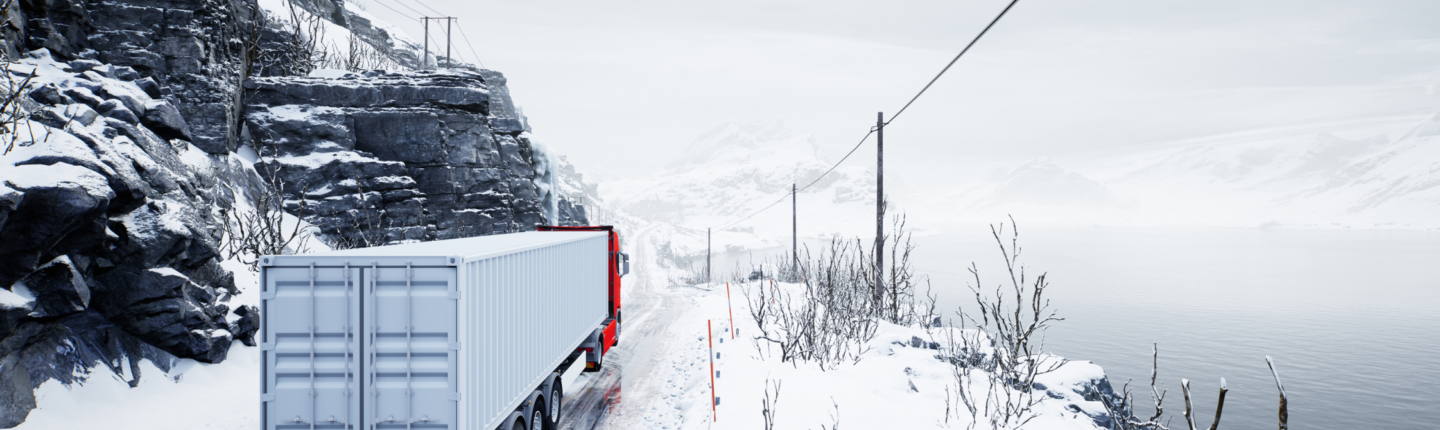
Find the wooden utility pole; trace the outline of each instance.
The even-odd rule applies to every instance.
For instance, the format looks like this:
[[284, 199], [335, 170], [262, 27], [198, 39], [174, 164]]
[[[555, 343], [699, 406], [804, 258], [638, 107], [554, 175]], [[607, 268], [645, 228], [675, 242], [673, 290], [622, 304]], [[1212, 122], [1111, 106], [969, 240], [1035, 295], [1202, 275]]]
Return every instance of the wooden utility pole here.
[[446, 33], [446, 67], [449, 68], [454, 64], [451, 58], [451, 30], [453, 27], [453, 22], [457, 17], [421, 17], [424, 24], [425, 33], [424, 42], [424, 56], [422, 59], [422, 69], [429, 69], [429, 52], [428, 47], [429, 43], [429, 22], [432, 20], [447, 20]]
[[706, 275], [706, 279], [708, 285], [711, 280], [711, 251], [712, 247], [711, 242], [711, 229], [707, 227], [707, 254]]
[[884, 288], [884, 245], [885, 241], [883, 227], [885, 208], [883, 181], [883, 133], [884, 121], [883, 112], [878, 112], [877, 117], [877, 124], [876, 128], [877, 140], [877, 228], [875, 243], [875, 268], [876, 274], [873, 292], [875, 302], [878, 306], [883, 296]]
[[792, 264], [794, 269], [798, 270], [798, 234], [797, 189], [796, 184], [792, 183]]

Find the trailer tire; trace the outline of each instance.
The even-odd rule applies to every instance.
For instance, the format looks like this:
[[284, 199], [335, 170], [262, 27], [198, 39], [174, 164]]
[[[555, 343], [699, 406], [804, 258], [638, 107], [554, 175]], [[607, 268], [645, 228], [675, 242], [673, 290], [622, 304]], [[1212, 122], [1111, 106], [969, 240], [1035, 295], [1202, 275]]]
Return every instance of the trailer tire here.
[[561, 413], [561, 409], [563, 402], [563, 386], [558, 377], [550, 386], [549, 393], [545, 396], [548, 403], [547, 412], [547, 419], [544, 424], [543, 430], [558, 430]]
[[512, 412], [509, 417], [505, 420], [500, 428], [502, 430], [527, 430], [524, 420], [524, 416], [518, 412]]

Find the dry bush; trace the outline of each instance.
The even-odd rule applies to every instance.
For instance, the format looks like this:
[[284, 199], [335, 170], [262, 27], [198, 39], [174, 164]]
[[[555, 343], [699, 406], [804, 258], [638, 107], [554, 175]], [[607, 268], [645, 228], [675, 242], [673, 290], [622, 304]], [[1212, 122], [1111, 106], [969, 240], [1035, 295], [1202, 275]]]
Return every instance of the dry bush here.
[[[20, 135], [18, 128], [19, 124], [27, 118], [28, 112], [22, 106], [28, 96], [34, 73], [20, 73], [12, 72], [12, 66], [16, 64], [15, 59], [10, 58], [8, 51], [0, 50], [0, 74], [5, 82], [0, 83], [0, 135], [8, 135], [5, 144], [4, 154], [8, 154], [15, 147]], [[34, 134], [27, 121], [26, 127], [32, 142], [34, 141]], [[5, 10], [9, 10], [8, 6], [12, 0], [5, 2]], [[16, 75], [24, 75], [22, 80]]]
[[[344, 56], [337, 55], [332, 57], [326, 67], [345, 70], [352, 72], [361, 72], [380, 69], [399, 69], [404, 67], [394, 60], [388, 52], [377, 48], [364, 41], [352, 31], [347, 38], [347, 48]], [[332, 47], [329, 52], [340, 52], [338, 48]]]
[[[253, 203], [253, 211], [241, 211], [238, 206], [229, 211], [223, 225], [222, 255], [227, 259], [237, 259], [248, 266], [252, 272], [258, 270], [259, 257], [267, 255], [278, 255], [301, 254], [309, 251], [308, 244], [311, 234], [308, 229], [302, 228], [303, 223], [297, 216], [292, 226], [286, 226], [284, 206], [287, 184], [279, 175], [280, 167], [278, 163], [257, 163], [256, 172], [266, 186], [256, 192]], [[299, 213], [303, 213], [306, 206], [305, 194], [309, 187], [300, 189]], [[243, 198], [244, 193], [236, 192], [237, 199]]]
[[[749, 271], [736, 271], [737, 280], [761, 279], [759, 283], [743, 283], [741, 288], [750, 312], [761, 332], [752, 339], [762, 356], [777, 347], [782, 362], [814, 362], [822, 370], [833, 369], [845, 362], [858, 362], [869, 347], [881, 321], [903, 325], [928, 324], [934, 319], [934, 296], [930, 297], [928, 307], [917, 303], [915, 291], [918, 282], [908, 258], [912, 249], [904, 216], [896, 216], [892, 223], [892, 235], [897, 238], [885, 252], [893, 256], [884, 271], [888, 274], [882, 295], [874, 295], [878, 271], [874, 264], [874, 249], [858, 239], [846, 240], [832, 239], [828, 247], [813, 255], [807, 246], [796, 259], [786, 255]], [[799, 288], [774, 285], [775, 280], [800, 284]], [[774, 276], [767, 284], [763, 278], [766, 272]]]
[[761, 341], [766, 345], [765, 352], [772, 346], [779, 347], [781, 362], [808, 362], [817, 364], [821, 370], [833, 369], [842, 363], [858, 361], [878, 329], [870, 293], [873, 285], [866, 273], [870, 265], [863, 248], [857, 241], [853, 243], [834, 240], [830, 247], [812, 258], [807, 249], [802, 255], [803, 264], [799, 269], [803, 288], [798, 291], [788, 286], [759, 285], [749, 284], [742, 286], [742, 294], [746, 297], [751, 315], [761, 332], [753, 338], [759, 351]]
[[384, 245], [388, 243], [388, 231], [386, 227], [385, 211], [382, 209], [366, 207], [367, 198], [370, 194], [365, 191], [362, 185], [357, 185], [357, 191], [355, 197], [362, 207], [358, 209], [352, 209], [347, 212], [351, 218], [351, 222], [348, 228], [327, 235], [324, 240], [328, 246], [335, 250], [365, 248]]
[[960, 310], [961, 334], [957, 340], [952, 331], [947, 331], [947, 347], [957, 388], [957, 400], [971, 416], [970, 427], [976, 427], [983, 418], [991, 429], [1021, 427], [1036, 416], [1035, 408], [1046, 396], [1034, 388], [1037, 376], [1055, 371], [1065, 364], [1065, 360], [1043, 352], [1043, 335], [1050, 324], [1061, 320], [1050, 307], [1044, 293], [1049, 284], [1044, 273], [1031, 280], [1020, 260], [1021, 250], [1013, 218], [1008, 246], [1004, 223], [990, 226], [992, 233], [1006, 266], [1007, 281], [997, 285], [992, 293], [985, 293], [979, 269], [972, 263], [969, 270], [974, 278], [974, 284], [970, 286], [979, 309], [979, 314], [968, 314]]

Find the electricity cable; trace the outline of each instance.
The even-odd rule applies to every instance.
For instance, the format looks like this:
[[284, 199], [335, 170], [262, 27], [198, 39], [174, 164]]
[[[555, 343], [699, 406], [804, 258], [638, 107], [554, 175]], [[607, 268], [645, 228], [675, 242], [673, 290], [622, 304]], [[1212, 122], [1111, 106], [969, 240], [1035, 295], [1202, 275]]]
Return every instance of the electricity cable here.
[[395, 3], [405, 8], [415, 12], [418, 15], [425, 17], [426, 15], [425, 13], [413, 8], [398, 0], [395, 0]]
[[442, 16], [447, 16], [447, 15], [435, 9], [430, 7], [426, 4], [418, 0], [411, 0], [413, 1], [425, 8], [430, 10], [433, 12]]
[[926, 85], [908, 102], [888, 120], [883, 124], [887, 125], [907, 109], [947, 71], [972, 47], [986, 34], [990, 28], [994, 26], [1019, 0], [1013, 0], [968, 44]]
[[[826, 171], [804, 187], [797, 189], [794, 193], [803, 191], [816, 183], [831, 172], [847, 159], [873, 134], [875, 130], [873, 129], [860, 140], [854, 148]], [[781, 202], [793, 193], [787, 193], [774, 203], [739, 220], [738, 220], [719, 228], [722, 229], [727, 228], [761, 213]]]
[[[887, 125], [894, 120], [917, 100], [922, 95], [967, 52], [1019, 1], [1013, 0], [930, 81], [898, 111], [881, 125]], [[817, 183], [834, 170], [854, 153], [872, 135], [877, 131], [876, 127], [871, 127], [870, 131], [843, 157], [827, 170], [805, 186], [796, 190], [791, 193], [787, 193], [774, 203], [741, 219], [725, 225], [722, 229], [727, 228], [761, 213], [773, 207], [791, 195], [807, 189]]]
[[403, 17], [416, 21], [420, 21], [420, 20], [412, 17], [394, 8], [382, 3], [378, 0], [372, 0], [374, 3], [393, 11]]
[[[470, 41], [464, 31], [463, 30], [463, 26], [458, 28], [467, 46], [471, 52], [476, 64], [479, 64], [483, 69], [484, 66]], [[422, 7], [442, 16], [449, 16], [439, 11], [418, 0], [411, 0]], [[410, 8], [412, 10], [416, 9]]]
[[463, 39], [468, 47], [471, 51], [472, 55], [475, 59], [476, 63], [480, 65], [481, 69], [485, 67], [481, 61], [479, 56], [475, 51], [471, 43], [463, 30], [464, 26], [460, 26], [459, 29]]

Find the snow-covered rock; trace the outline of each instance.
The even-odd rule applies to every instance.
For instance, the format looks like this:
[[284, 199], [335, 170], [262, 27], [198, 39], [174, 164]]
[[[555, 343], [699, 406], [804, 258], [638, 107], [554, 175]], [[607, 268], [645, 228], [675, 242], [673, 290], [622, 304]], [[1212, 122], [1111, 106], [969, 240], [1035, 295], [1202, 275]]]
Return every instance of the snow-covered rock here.
[[[584, 209], [557, 192], [552, 193], [551, 165], [557, 162], [533, 142], [514, 111], [503, 108], [513, 104], [503, 90], [504, 78], [497, 72], [442, 71], [400, 72], [373, 71], [357, 74], [254, 78], [244, 85], [251, 93], [245, 122], [262, 159], [258, 171], [276, 170], [287, 185], [287, 209], [301, 212], [327, 236], [351, 236], [363, 229], [380, 229], [387, 242], [441, 239], [530, 230], [537, 224], [584, 224]], [[366, 226], [366, 220], [382, 220], [384, 225]]]
[[[28, 391], [52, 379], [68, 384], [84, 380], [91, 367], [149, 358], [163, 368], [179, 357], [214, 363], [224, 360], [231, 341], [228, 306], [218, 298], [235, 291], [233, 279], [219, 266], [215, 210], [224, 209], [235, 198], [220, 179], [245, 177], [232, 174], [241, 166], [200, 150], [184, 139], [166, 139], [149, 127], [183, 129], [185, 122], [165, 100], [156, 100], [113, 66], [82, 63], [89, 68], [81, 73], [39, 49], [11, 68], [12, 73], [31, 75], [37, 89], [30, 91], [29, 119], [16, 124], [4, 137], [17, 137], [17, 146], [0, 157], [0, 287], [7, 291], [0, 322], [0, 360], [11, 366], [0, 372], [22, 371], [28, 375], [24, 384], [0, 384], [0, 423], [19, 423], [35, 404]], [[138, 119], [135, 110], [168, 125]]]

